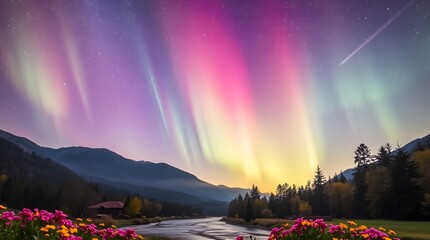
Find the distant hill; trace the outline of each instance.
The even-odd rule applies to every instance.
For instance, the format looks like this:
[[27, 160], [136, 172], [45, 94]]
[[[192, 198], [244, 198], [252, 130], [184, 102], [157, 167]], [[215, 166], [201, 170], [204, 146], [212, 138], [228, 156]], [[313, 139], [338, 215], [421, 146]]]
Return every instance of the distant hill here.
[[138, 193], [156, 199], [168, 201], [176, 201], [180, 203], [194, 204], [206, 202], [228, 202], [240, 193], [243, 194], [249, 189], [229, 188], [225, 186], [216, 186], [200, 180], [196, 176], [164, 163], [154, 163], [146, 161], [133, 161], [107, 149], [98, 149], [83, 147], [71, 147], [56, 149], [46, 147], [42, 147], [27, 139], [22, 137], [16, 136], [7, 132], [0, 130], [0, 137], [4, 138], [18, 145], [27, 152], [34, 152], [42, 156], [47, 157], [69, 168], [85, 179], [98, 183], [105, 184], [134, 193]]
[[430, 148], [430, 134], [426, 136], [421, 138], [416, 139], [403, 146], [402, 149], [406, 150], [408, 153], [412, 153], [417, 150], [418, 144], [421, 143], [421, 145], [425, 148]]

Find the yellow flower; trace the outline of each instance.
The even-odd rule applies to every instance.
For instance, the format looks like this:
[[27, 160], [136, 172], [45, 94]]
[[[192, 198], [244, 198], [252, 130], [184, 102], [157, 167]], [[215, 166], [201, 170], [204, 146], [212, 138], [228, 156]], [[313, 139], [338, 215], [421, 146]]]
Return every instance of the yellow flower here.
[[45, 232], [45, 233], [49, 232], [49, 229], [55, 230], [53, 229], [57, 228], [53, 225], [48, 225], [50, 224], [46, 225], [46, 226], [41, 228], [40, 231]]
[[115, 225], [111, 225], [112, 228], [116, 229], [117, 227]]
[[70, 233], [69, 233], [67, 228], [61, 228], [63, 229], [56, 231], [59, 233], [64, 237], [70, 237]]
[[385, 232], [387, 230], [385, 228], [381, 227], [379, 227], [378, 230], [381, 231]]
[[92, 219], [91, 218], [87, 218], [86, 221], [88, 222], [92, 222]]
[[144, 239], [143, 236], [139, 235], [138, 234], [138, 239]]
[[76, 221], [81, 222], [84, 220], [81, 218], [76, 218]]
[[367, 234], [362, 234], [362, 237], [366, 239], [370, 236]]
[[100, 223], [99, 226], [103, 226], [102, 227], [106, 225], [104, 223]]
[[312, 224], [312, 223], [306, 220], [305, 220], [300, 223], [304, 226], [311, 226]]
[[348, 229], [348, 226], [342, 223], [339, 224], [339, 225], [342, 230]]
[[84, 223], [81, 223], [77, 224], [81, 227], [83, 227], [87, 225]]
[[47, 233], [43, 235], [46, 236], [48, 237], [50, 235]]
[[0, 210], [6, 210], [7, 209], [4, 205], [0, 205]]
[[56, 229], [56, 226], [54, 225], [49, 225], [49, 224], [45, 226], [47, 229], [52, 229], [52, 230]]
[[367, 226], [363, 225], [362, 224], [359, 228], [359, 230], [361, 230], [362, 231], [367, 229]]
[[392, 230], [389, 230], [388, 233], [390, 235], [396, 235], [396, 232]]
[[338, 238], [332, 238], [332, 240], [338, 240]]
[[388, 237], [384, 237], [383, 240], [392, 240], [392, 239]]
[[78, 229], [77, 231], [77, 228], [70, 228], [69, 231], [71, 234], [76, 233], [77, 233]]
[[348, 221], [348, 224], [353, 226], [357, 226], [357, 224], [353, 221]]
[[98, 238], [92, 238], [92, 240], [98, 240]]

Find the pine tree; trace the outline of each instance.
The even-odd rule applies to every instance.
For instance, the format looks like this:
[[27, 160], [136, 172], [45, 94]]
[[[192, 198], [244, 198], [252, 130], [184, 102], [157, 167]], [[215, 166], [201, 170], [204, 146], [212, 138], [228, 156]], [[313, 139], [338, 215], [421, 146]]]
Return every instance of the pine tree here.
[[272, 212], [274, 214], [278, 213], [277, 212], [277, 205], [275, 196], [272, 192], [271, 195], [269, 197], [268, 203], [268, 207]]
[[258, 199], [260, 199], [261, 195], [261, 193], [259, 189], [256, 185], [252, 185], [251, 192], [250, 191], [250, 196], [254, 201]]
[[354, 175], [354, 182], [355, 186], [353, 202], [354, 210], [354, 216], [362, 218], [367, 217], [367, 208], [366, 197], [367, 187], [365, 181], [365, 175], [369, 167], [369, 164], [372, 162], [370, 149], [364, 144], [362, 142], [355, 151], [354, 162], [356, 165], [353, 175]]
[[420, 203], [423, 199], [423, 195], [422, 190], [415, 180], [419, 177], [416, 163], [410, 159], [410, 155], [403, 149], [399, 148], [394, 159], [391, 173], [390, 200], [389, 204], [391, 216], [395, 218], [404, 219], [410, 219], [417, 218], [420, 213]]
[[328, 205], [328, 201], [327, 197], [324, 193], [324, 184], [326, 180], [325, 177], [322, 172], [321, 167], [317, 166], [313, 183], [313, 190], [312, 194], [311, 203], [314, 214], [319, 215], [327, 215], [329, 211]]
[[363, 143], [359, 145], [355, 151], [354, 162], [358, 167], [360, 167], [367, 168], [372, 162], [371, 152], [369, 148], [364, 144]]
[[238, 208], [237, 213], [239, 218], [243, 218], [244, 216], [245, 203], [243, 198], [241, 194], [239, 194], [237, 200], [237, 210]]
[[378, 151], [377, 155], [375, 157], [378, 163], [378, 165], [382, 166], [389, 167], [392, 161], [391, 145], [388, 142], [386, 146], [381, 146]]
[[235, 198], [230, 202], [228, 210], [228, 217], [234, 217], [239, 214], [238, 207], [237, 198]]
[[245, 208], [244, 215], [243, 219], [248, 222], [254, 219], [253, 206], [253, 202], [251, 198], [246, 196], [245, 199]]

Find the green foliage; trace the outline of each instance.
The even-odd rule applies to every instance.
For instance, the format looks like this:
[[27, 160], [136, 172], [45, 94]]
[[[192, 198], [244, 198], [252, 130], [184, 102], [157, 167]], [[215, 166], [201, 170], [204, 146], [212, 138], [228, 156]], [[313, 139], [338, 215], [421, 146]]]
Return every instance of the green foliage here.
[[410, 155], [402, 149], [398, 149], [393, 164], [391, 172], [391, 185], [390, 192], [389, 211], [391, 217], [403, 219], [409, 219], [416, 218], [420, 213], [420, 205], [423, 200], [422, 190], [417, 181], [419, 177], [417, 164], [410, 159]]
[[430, 149], [426, 149], [428, 150], [419, 151], [415, 152], [412, 156], [412, 162], [413, 160], [416, 164], [418, 168], [418, 172], [420, 176], [416, 179], [417, 184], [422, 188], [424, 195], [422, 203], [421, 202], [422, 208], [422, 213], [426, 218], [430, 218], [430, 162]]
[[420, 178], [418, 179], [417, 179], [419, 183], [423, 189], [426, 193], [430, 194], [430, 149], [427, 149], [427, 150], [415, 152], [412, 156], [412, 159], [416, 164], [418, 168], [418, 173], [420, 174]]
[[300, 204], [299, 208], [299, 212], [300, 216], [311, 216], [312, 214], [312, 209], [311, 205], [307, 202], [306, 201], [302, 201]]
[[381, 165], [366, 172], [365, 178], [365, 182], [367, 186], [366, 199], [368, 203], [368, 208], [370, 217], [375, 218], [380, 218], [387, 215], [388, 211], [386, 203], [390, 201], [389, 197], [391, 186], [391, 179], [390, 170], [383, 165]]
[[135, 217], [140, 214], [143, 207], [143, 204], [141, 199], [137, 197], [135, 197], [131, 199], [128, 205], [129, 206], [125, 206], [125, 213], [131, 217]]
[[352, 212], [352, 208], [351, 204], [353, 197], [353, 186], [349, 183], [336, 182], [336, 183], [326, 184], [325, 188], [325, 192], [327, 193], [329, 199], [330, 215], [334, 217], [344, 217], [351, 216]]

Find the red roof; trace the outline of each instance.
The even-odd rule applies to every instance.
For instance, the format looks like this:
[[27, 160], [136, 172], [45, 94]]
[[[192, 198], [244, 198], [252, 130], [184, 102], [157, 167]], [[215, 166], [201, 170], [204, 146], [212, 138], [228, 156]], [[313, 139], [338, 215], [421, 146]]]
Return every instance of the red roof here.
[[91, 209], [100, 208], [119, 209], [122, 209], [124, 207], [124, 203], [120, 201], [108, 201], [100, 203], [91, 206], [87, 208], [93, 208]]

